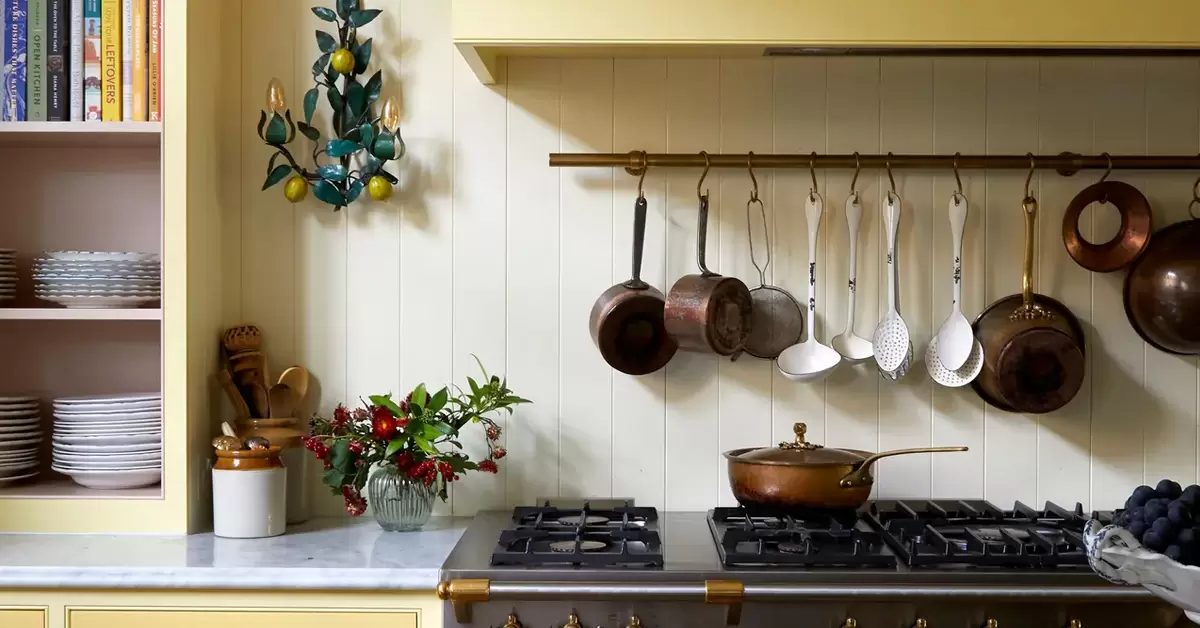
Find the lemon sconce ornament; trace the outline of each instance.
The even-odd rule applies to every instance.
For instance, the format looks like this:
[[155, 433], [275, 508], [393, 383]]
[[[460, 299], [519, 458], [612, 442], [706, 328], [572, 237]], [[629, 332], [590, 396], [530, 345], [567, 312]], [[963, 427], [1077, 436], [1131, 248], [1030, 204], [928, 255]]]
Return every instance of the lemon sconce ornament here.
[[[372, 40], [359, 41], [358, 29], [372, 22], [382, 12], [377, 9], [361, 9], [360, 0], [334, 0], [334, 8], [313, 7], [312, 12], [337, 32], [333, 34], [318, 30], [315, 38], [322, 54], [312, 66], [313, 85], [303, 96], [303, 121], [293, 121], [282, 82], [272, 78], [267, 87], [266, 108], [262, 111], [257, 129], [259, 137], [274, 150], [268, 164], [264, 190], [284, 181], [284, 196], [294, 204], [307, 198], [310, 187], [315, 198], [339, 210], [358, 199], [365, 188], [372, 199], [381, 201], [390, 197], [398, 179], [385, 168], [388, 162], [400, 159], [406, 151], [399, 130], [400, 109], [390, 96], [379, 102], [383, 75], [376, 70], [364, 84], [358, 80], [367, 71], [372, 52]], [[313, 143], [311, 169], [301, 166], [288, 147], [295, 139], [297, 131]], [[329, 110], [329, 138], [311, 124], [323, 91]]]

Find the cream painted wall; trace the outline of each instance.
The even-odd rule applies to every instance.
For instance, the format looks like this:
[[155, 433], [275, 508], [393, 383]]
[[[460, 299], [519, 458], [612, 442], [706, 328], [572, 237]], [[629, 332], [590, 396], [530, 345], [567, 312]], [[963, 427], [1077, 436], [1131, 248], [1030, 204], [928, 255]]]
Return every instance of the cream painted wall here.
[[[767, 362], [680, 354], [663, 373], [637, 379], [614, 373], [602, 363], [586, 332], [587, 313], [597, 294], [628, 275], [629, 223], [637, 181], [618, 170], [555, 170], [546, 166], [551, 151], [887, 152], [990, 153], [1058, 152], [1195, 153], [1200, 149], [1198, 61], [1123, 59], [510, 59], [501, 85], [481, 86], [450, 45], [449, 2], [429, 0], [372, 2], [386, 14], [369, 28], [388, 88], [402, 97], [408, 154], [401, 167], [402, 190], [387, 204], [360, 203], [337, 214], [312, 200], [292, 209], [277, 191], [259, 192], [267, 152], [252, 132], [268, 78], [280, 75], [295, 103], [307, 87], [315, 48], [310, 1], [257, 0], [242, 3], [241, 119], [245, 124], [241, 160], [240, 289], [231, 308], [264, 328], [274, 368], [302, 362], [319, 378], [317, 408], [327, 411], [340, 400], [432, 382], [460, 381], [475, 370], [473, 353], [535, 403], [508, 421], [505, 438], [510, 455], [499, 477], [473, 477], [457, 486], [444, 512], [466, 514], [554, 495], [626, 496], [669, 509], [702, 509], [731, 502], [720, 451], [788, 439], [794, 421], [806, 421], [814, 441], [872, 450], [923, 445], [969, 445], [970, 453], [885, 459], [878, 469], [878, 496], [985, 497], [996, 502], [1082, 501], [1088, 507], [1115, 507], [1135, 484], [1168, 476], [1187, 482], [1197, 480], [1198, 363], [1148, 349], [1127, 325], [1120, 301], [1121, 275], [1092, 275], [1069, 260], [1059, 237], [1064, 206], [1095, 174], [1034, 176], [1040, 205], [1037, 288], [1063, 301], [1084, 320], [1089, 334], [1089, 375], [1082, 393], [1063, 411], [1039, 417], [1008, 414], [985, 406], [972, 392], [935, 388], [920, 365], [899, 386], [886, 383], [869, 367], [844, 368], [823, 384], [786, 383]], [[895, 173], [905, 203], [901, 229], [902, 307], [920, 354], [949, 310], [950, 247], [945, 208], [955, 182], [950, 172]], [[1022, 171], [963, 175], [971, 206], [965, 245], [964, 307], [969, 316], [1020, 287]], [[660, 288], [694, 268], [696, 171], [659, 171], [645, 179], [651, 209], [644, 277]], [[807, 248], [801, 198], [810, 188], [809, 172], [757, 172], [774, 240], [770, 281], [803, 295]], [[828, 205], [819, 246], [819, 336], [826, 340], [845, 326], [845, 203], [851, 171], [817, 172]], [[754, 281], [746, 240], [747, 174], [715, 171], [707, 180], [715, 201], [708, 259], [715, 270]], [[858, 332], [869, 337], [883, 302], [880, 205], [887, 178], [865, 173], [858, 180], [867, 205], [860, 244]], [[1150, 196], [1159, 226], [1185, 217], [1191, 175], [1114, 173]], [[1116, 229], [1110, 216], [1092, 211], [1087, 227], [1105, 235]], [[321, 503], [328, 512], [341, 511], [337, 499]]]

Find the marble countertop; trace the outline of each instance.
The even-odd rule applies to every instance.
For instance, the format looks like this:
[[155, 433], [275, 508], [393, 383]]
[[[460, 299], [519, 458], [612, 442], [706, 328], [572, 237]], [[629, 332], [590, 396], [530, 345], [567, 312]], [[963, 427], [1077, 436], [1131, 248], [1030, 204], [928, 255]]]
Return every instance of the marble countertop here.
[[0, 589], [63, 587], [77, 588], [210, 589], [434, 590], [442, 565], [470, 522], [470, 518], [434, 517], [420, 532], [386, 533], [369, 516], [358, 519], [321, 519], [290, 527], [286, 535], [264, 539], [223, 539], [208, 533], [183, 537], [93, 535], [0, 534]]

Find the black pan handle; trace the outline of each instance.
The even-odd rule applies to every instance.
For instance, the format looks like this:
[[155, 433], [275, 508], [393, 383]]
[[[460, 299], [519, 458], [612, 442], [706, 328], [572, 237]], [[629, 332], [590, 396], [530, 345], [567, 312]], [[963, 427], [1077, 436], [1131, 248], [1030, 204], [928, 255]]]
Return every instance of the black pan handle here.
[[700, 196], [697, 229], [697, 263], [703, 277], [711, 277], [718, 275], [710, 271], [706, 265], [706, 254], [707, 228], [709, 212], [709, 198], [707, 193]]
[[640, 277], [643, 255], [645, 230], [647, 217], [647, 202], [644, 196], [639, 196], [635, 202], [633, 238], [632, 278], [623, 284], [626, 288], [633, 290], [646, 290], [649, 286]]

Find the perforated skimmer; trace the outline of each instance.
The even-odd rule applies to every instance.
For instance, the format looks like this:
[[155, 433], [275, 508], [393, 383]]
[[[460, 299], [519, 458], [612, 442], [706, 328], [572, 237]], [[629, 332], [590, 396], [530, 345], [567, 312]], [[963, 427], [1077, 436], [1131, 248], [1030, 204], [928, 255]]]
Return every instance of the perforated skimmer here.
[[887, 275], [888, 311], [877, 327], [873, 336], [874, 356], [878, 369], [885, 378], [891, 380], [898, 380], [906, 374], [910, 365], [913, 350], [907, 326], [899, 312], [898, 285], [897, 235], [900, 215], [901, 199], [894, 191], [888, 193], [884, 211], [885, 227], [888, 246], [887, 251]]
[[[750, 291], [752, 302], [752, 326], [744, 350], [755, 358], [774, 359], [785, 349], [799, 342], [804, 328], [803, 313], [799, 304], [791, 294], [780, 288], [766, 284], [766, 272], [771, 262], [771, 246], [764, 205], [757, 195], [753, 195], [747, 203], [746, 212], [751, 261], [759, 274], [760, 285]], [[762, 222], [766, 248], [765, 263], [760, 267], [755, 252], [753, 232], [752, 207], [757, 204]]]

